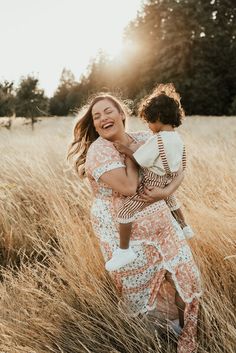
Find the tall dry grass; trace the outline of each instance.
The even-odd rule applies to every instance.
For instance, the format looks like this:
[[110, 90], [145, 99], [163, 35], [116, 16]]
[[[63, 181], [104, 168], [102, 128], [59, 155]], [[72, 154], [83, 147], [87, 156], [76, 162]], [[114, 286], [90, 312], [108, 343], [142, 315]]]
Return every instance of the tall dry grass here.
[[[0, 352], [13, 353], [47, 353], [51, 352], [76, 353], [88, 352], [97, 353], [140, 352], [174, 352], [174, 345], [164, 330], [156, 332], [146, 318], [131, 319], [123, 308], [118, 308], [116, 291], [109, 277], [105, 272], [98, 242], [93, 234], [89, 218], [89, 209], [91, 202], [91, 195], [87, 183], [80, 181], [66, 162], [65, 157], [74, 121], [62, 119], [55, 119], [41, 122], [33, 131], [26, 127], [11, 131], [0, 130], [0, 156], [1, 170], [0, 193], [0, 241], [1, 271], [0, 294]], [[236, 192], [235, 188], [236, 166], [236, 126], [234, 118], [210, 118], [196, 117], [187, 119], [181, 131], [188, 149], [188, 170], [183, 184], [178, 193], [185, 209], [186, 216], [196, 233], [196, 237], [190, 242], [196, 261], [201, 269], [204, 289], [199, 320], [199, 352], [220, 353], [236, 353], [236, 298], [235, 294], [236, 264], [235, 244], [236, 240]], [[129, 129], [139, 129], [139, 123], [130, 119]]]

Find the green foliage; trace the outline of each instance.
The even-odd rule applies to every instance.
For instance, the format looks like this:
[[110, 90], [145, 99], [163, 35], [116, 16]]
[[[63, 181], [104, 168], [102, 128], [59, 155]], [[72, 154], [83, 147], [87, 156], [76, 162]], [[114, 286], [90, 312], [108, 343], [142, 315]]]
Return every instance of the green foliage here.
[[120, 89], [126, 97], [137, 101], [158, 83], [163, 82], [173, 82], [181, 94], [183, 104], [187, 114], [224, 115], [232, 111], [230, 105], [236, 95], [236, 28], [235, 24], [236, 8], [234, 0], [148, 0], [144, 2], [142, 10], [134, 21], [130, 23], [125, 32], [126, 47], [125, 60], [119, 63], [109, 60], [102, 52], [99, 57], [91, 63], [86, 79], [87, 85], [79, 85], [81, 96], [85, 96], [92, 91], [97, 91], [105, 88], [112, 91]]
[[4, 81], [4, 83], [0, 83], [0, 116], [9, 116], [13, 115], [14, 111], [15, 101], [14, 91], [13, 82]]
[[229, 114], [232, 115], [236, 115], [236, 96], [235, 96], [230, 106], [229, 110]]
[[[105, 53], [101, 52], [90, 64], [86, 75], [82, 76], [79, 82], [75, 82], [75, 78], [70, 70], [63, 70], [58, 88], [49, 103], [49, 114], [64, 116], [74, 113], [86, 100], [92, 93], [100, 91], [108, 91], [117, 92], [124, 97], [134, 100], [135, 104], [139, 102], [142, 97], [150, 92], [157, 83], [164, 82], [173, 82], [182, 97], [182, 102], [187, 114], [212, 115], [220, 115], [235, 114], [236, 80], [236, 7], [235, 0], [145, 0], [136, 18], [128, 26], [125, 31], [124, 36], [126, 47], [123, 58], [111, 60]], [[48, 101], [43, 92], [37, 88], [38, 80], [31, 77], [22, 80], [14, 101], [14, 92], [0, 85], [0, 115], [11, 115], [16, 105], [16, 115], [29, 116], [40, 115], [39, 109], [47, 112]]]
[[[138, 46], [140, 43], [138, 71], [134, 78], [139, 91], [153, 87], [158, 82], [174, 82], [182, 94], [183, 102], [188, 114], [209, 114], [220, 115], [228, 113], [228, 105], [236, 89], [235, 79], [236, 29], [235, 25], [236, 9], [234, 0], [181, 0], [165, 0], [161, 1], [150, 0], [145, 3], [142, 12], [126, 30], [126, 37]], [[138, 72], [144, 74], [144, 78], [139, 76]]]
[[16, 104], [15, 108], [16, 116], [29, 117], [34, 117], [41, 116], [48, 113], [48, 98], [44, 95], [44, 91], [38, 88], [38, 79], [31, 76], [27, 77], [22, 79], [16, 93]]
[[73, 73], [69, 70], [63, 69], [61, 77], [59, 86], [54, 95], [50, 100], [49, 107], [50, 115], [65, 116], [74, 112], [80, 104], [82, 98], [81, 94], [80, 85], [75, 80]]

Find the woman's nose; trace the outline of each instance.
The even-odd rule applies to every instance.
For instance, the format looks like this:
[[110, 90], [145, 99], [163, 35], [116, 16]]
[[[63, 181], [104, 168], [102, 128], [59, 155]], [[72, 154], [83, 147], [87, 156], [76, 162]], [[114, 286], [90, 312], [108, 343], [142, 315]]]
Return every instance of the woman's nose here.
[[101, 115], [101, 121], [106, 121], [107, 119], [107, 117], [105, 113]]

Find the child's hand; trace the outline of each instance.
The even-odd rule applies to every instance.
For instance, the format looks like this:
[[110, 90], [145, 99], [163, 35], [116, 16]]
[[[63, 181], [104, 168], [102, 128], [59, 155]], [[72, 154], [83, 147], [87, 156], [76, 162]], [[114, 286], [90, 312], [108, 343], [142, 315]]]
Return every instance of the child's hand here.
[[126, 155], [129, 154], [130, 151], [129, 148], [117, 141], [113, 143], [116, 149], [121, 153]]
[[135, 142], [131, 143], [129, 146], [130, 150], [132, 150], [132, 152], [136, 152], [136, 151], [142, 144]]
[[152, 203], [157, 201], [162, 200], [166, 198], [165, 190], [164, 188], [156, 187], [150, 186], [152, 187], [144, 187], [144, 191], [143, 193], [139, 195], [138, 199], [141, 201], [149, 203]]

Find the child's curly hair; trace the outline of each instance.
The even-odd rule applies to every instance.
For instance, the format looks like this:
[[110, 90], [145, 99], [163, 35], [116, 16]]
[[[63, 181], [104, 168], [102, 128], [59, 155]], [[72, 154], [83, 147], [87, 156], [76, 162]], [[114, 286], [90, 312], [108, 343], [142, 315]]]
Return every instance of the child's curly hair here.
[[169, 124], [175, 127], [181, 126], [183, 118], [185, 114], [180, 102], [180, 95], [176, 91], [172, 82], [167, 84], [160, 84], [155, 88], [151, 94], [145, 97], [141, 102], [139, 106], [138, 112], [140, 117], [146, 121], [152, 123], [158, 121], [162, 122], [164, 124]]

